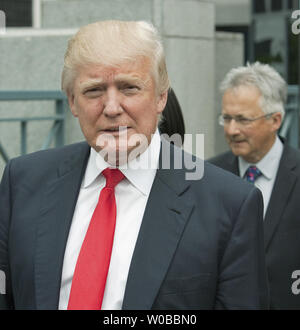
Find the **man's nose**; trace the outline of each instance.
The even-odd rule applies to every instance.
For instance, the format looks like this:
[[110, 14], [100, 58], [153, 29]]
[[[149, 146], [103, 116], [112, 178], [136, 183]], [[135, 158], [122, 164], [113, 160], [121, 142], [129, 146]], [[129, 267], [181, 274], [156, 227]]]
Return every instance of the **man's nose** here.
[[113, 117], [117, 116], [123, 112], [122, 105], [121, 107], [120, 96], [121, 98], [119, 91], [115, 88], [109, 88], [107, 91], [106, 96], [104, 102], [104, 108], [103, 113], [107, 116]]
[[233, 119], [231, 119], [229, 123], [224, 127], [225, 129], [226, 134], [231, 135], [235, 135], [240, 133], [240, 128], [238, 123]]

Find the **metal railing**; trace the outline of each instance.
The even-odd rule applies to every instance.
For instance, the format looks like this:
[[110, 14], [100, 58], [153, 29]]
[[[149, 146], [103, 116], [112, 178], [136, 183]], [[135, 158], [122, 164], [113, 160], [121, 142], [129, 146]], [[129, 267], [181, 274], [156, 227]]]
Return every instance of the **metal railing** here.
[[[21, 138], [20, 143], [21, 147], [20, 154], [23, 155], [27, 153], [27, 127], [29, 122], [34, 121], [53, 121], [53, 124], [41, 147], [42, 150], [48, 148], [54, 139], [55, 141], [55, 146], [60, 146], [64, 145], [65, 125], [65, 109], [67, 105], [66, 96], [60, 91], [0, 91], [0, 101], [55, 101], [55, 115], [50, 116], [28, 117], [18, 117], [14, 118], [10, 117], [4, 118], [0, 118], [0, 122], [20, 122]], [[0, 154], [6, 163], [9, 161], [10, 157], [0, 141]]]
[[299, 97], [299, 87], [296, 85], [288, 85], [288, 99], [285, 108], [286, 113], [285, 114], [284, 120], [281, 127], [278, 134], [285, 138], [290, 145], [296, 148], [299, 148], [299, 111], [300, 106]]

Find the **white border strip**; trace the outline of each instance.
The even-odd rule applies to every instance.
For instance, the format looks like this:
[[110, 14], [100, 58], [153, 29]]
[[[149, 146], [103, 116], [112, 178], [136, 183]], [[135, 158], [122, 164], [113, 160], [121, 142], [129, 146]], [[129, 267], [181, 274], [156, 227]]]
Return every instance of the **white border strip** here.
[[43, 29], [23, 28], [6, 28], [6, 32], [4, 35], [0, 35], [1, 38], [22, 37], [31, 37], [52, 36], [70, 36], [75, 34], [75, 33], [79, 30], [75, 28], [69, 29]]

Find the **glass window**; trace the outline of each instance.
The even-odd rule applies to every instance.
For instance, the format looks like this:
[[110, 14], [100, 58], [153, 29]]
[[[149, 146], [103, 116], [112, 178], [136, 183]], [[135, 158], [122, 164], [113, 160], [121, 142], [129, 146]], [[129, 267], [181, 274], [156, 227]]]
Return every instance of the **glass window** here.
[[0, 3], [0, 10], [4, 11], [6, 16], [6, 26], [9, 27], [31, 27], [32, 25], [32, 0], [1, 0]]
[[272, 0], [271, 5], [271, 10], [274, 11], [279, 11], [283, 9], [282, 6], [282, 0]]
[[266, 11], [265, 4], [265, 0], [253, 0], [253, 7], [254, 13], [261, 13]]
[[288, 18], [287, 22], [288, 40], [288, 78], [287, 80], [288, 84], [292, 84], [297, 85], [299, 84], [299, 45], [298, 47], [299, 41], [299, 36], [292, 33], [290, 27], [292, 23]]

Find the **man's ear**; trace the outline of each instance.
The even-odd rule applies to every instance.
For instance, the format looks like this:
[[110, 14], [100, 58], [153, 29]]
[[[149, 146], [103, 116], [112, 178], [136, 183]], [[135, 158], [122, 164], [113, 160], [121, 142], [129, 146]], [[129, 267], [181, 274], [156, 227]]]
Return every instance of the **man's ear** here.
[[75, 97], [73, 93], [69, 92], [67, 95], [69, 106], [72, 113], [74, 117], [78, 117], [77, 106], [76, 108], [75, 101]]
[[279, 129], [282, 123], [282, 114], [279, 112], [275, 112], [277, 113], [273, 114], [271, 118], [272, 122], [273, 130], [276, 131]]
[[158, 104], [157, 111], [160, 115], [164, 109], [166, 105], [168, 96], [168, 90], [166, 91], [160, 95], [159, 94], [158, 100]]

